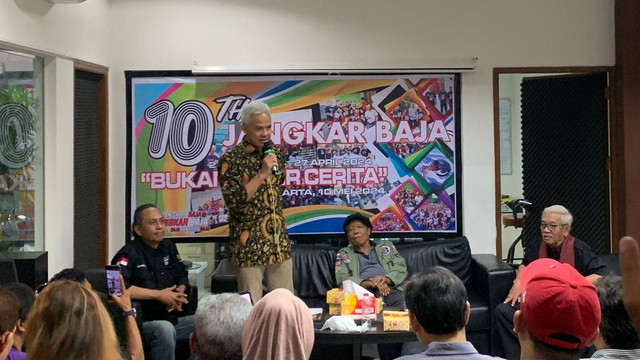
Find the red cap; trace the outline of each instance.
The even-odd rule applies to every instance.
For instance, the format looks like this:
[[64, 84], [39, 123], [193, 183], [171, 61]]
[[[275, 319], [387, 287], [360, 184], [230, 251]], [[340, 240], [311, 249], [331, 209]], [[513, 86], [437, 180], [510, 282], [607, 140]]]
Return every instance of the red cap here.
[[592, 344], [596, 337], [601, 318], [600, 305], [595, 287], [583, 276], [569, 264], [562, 264], [555, 260], [547, 258], [543, 258], [530, 263], [523, 271], [521, 279], [521, 287], [523, 291], [521, 298], [521, 310], [528, 329], [539, 340], [549, 345], [565, 349], [575, 349], [584, 348]]

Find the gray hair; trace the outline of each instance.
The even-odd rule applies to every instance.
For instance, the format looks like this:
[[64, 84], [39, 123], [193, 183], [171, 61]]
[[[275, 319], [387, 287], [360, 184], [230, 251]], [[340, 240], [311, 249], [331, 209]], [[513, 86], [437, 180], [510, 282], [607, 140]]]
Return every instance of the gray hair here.
[[246, 105], [242, 108], [241, 115], [241, 123], [244, 125], [250, 125], [250, 121], [251, 115], [265, 113], [270, 114], [270, 107], [263, 102], [259, 101], [253, 101]]
[[542, 216], [547, 213], [558, 213], [562, 215], [562, 219], [561, 217], [562, 224], [571, 225], [573, 220], [573, 217], [571, 213], [564, 206], [560, 205], [553, 205], [544, 209], [542, 213]]
[[242, 359], [242, 332], [244, 324], [252, 308], [251, 304], [237, 293], [224, 293], [222, 294], [208, 295], [199, 302], [194, 318], [194, 330], [198, 359], [203, 360], [226, 359]]

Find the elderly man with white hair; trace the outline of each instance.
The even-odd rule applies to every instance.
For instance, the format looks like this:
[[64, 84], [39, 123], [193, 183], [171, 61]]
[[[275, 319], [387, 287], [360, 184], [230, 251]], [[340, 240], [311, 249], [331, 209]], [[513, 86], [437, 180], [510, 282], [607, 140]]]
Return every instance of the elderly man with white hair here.
[[253, 306], [238, 294], [232, 293], [222, 293], [224, 294], [209, 295], [200, 301], [194, 319], [194, 331], [190, 336], [189, 340], [191, 352], [197, 355], [199, 360], [242, 360], [242, 333], [244, 324]]
[[272, 126], [270, 109], [264, 102], [253, 101], [242, 108], [241, 120], [244, 137], [237, 146], [223, 154], [218, 163], [218, 178], [225, 204], [229, 210], [229, 251], [231, 260], [237, 267], [238, 291], [250, 291], [254, 302], [258, 302], [263, 296], [263, 278], [267, 280], [268, 292], [278, 288], [285, 288], [293, 292], [292, 258], [291, 245], [283, 212], [282, 190], [281, 186], [285, 179], [286, 156], [283, 147], [271, 144]]
[[498, 305], [495, 310], [496, 330], [493, 335], [495, 355], [503, 357], [510, 360], [515, 359], [520, 359], [520, 348], [517, 337], [513, 331], [513, 319], [515, 312], [519, 309], [521, 292], [520, 278], [523, 271], [530, 263], [540, 258], [550, 258], [560, 262], [569, 264], [590, 282], [594, 284], [601, 276], [609, 274], [606, 266], [600, 262], [588, 245], [570, 234], [573, 218], [572, 214], [562, 205], [554, 205], [543, 209], [540, 226], [541, 239], [525, 249], [524, 260], [517, 270], [515, 279], [507, 297], [503, 303]]

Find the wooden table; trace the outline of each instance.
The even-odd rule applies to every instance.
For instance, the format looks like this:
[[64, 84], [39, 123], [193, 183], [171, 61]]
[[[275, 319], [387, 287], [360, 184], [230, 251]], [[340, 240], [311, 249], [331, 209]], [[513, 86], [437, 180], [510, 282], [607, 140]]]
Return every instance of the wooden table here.
[[516, 217], [517, 220], [514, 220], [514, 218], [513, 214], [506, 214], [502, 216], [502, 220], [503, 224], [505, 227], [514, 226], [520, 228], [522, 228], [524, 224], [524, 218], [522, 213], [518, 213], [517, 212]]
[[382, 315], [379, 314], [379, 321], [373, 321], [369, 331], [361, 333], [359, 332], [351, 332], [324, 330], [322, 331], [318, 330], [324, 322], [313, 323], [316, 327], [315, 334], [315, 339], [314, 346], [317, 344], [349, 344], [352, 348], [352, 359], [357, 360], [361, 359], [362, 347], [363, 344], [400, 343], [417, 341], [416, 335], [411, 331], [383, 331]]

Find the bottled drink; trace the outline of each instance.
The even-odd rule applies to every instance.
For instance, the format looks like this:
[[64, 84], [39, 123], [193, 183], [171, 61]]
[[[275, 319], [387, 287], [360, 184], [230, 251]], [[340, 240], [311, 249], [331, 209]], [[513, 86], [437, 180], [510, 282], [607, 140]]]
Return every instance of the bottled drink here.
[[344, 300], [342, 301], [341, 306], [341, 314], [344, 315], [349, 315], [353, 313], [356, 308], [358, 300], [357, 301], [356, 295], [352, 294], [350, 295], [346, 295]]
[[362, 310], [362, 314], [369, 315], [375, 314], [376, 301], [375, 297], [371, 296], [367, 293], [365, 293], [363, 297], [359, 300], [359, 306]]

